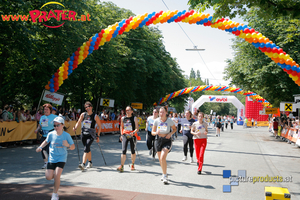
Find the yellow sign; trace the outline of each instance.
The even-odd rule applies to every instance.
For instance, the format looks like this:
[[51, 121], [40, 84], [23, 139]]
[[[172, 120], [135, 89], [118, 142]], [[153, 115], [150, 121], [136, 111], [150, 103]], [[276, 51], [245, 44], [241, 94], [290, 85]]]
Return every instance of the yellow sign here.
[[265, 108], [265, 114], [277, 114], [278, 112], [278, 108]]
[[109, 107], [110, 101], [109, 99], [103, 99], [103, 101], [102, 105], [105, 106]]
[[285, 103], [285, 111], [289, 111], [292, 112], [293, 104], [289, 103]]
[[137, 109], [143, 109], [143, 104], [141, 103], [131, 103], [132, 108]]

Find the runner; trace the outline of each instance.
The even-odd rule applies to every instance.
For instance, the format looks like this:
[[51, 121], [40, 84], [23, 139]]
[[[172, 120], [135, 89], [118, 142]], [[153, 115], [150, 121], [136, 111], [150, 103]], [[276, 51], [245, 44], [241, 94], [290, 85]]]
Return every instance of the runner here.
[[[73, 128], [73, 131], [77, 132], [76, 131], [79, 125], [83, 122], [81, 130], [81, 137], [84, 148], [84, 151], [82, 163], [78, 166], [83, 172], [84, 170], [92, 167], [92, 156], [91, 152], [90, 147], [94, 140], [96, 139], [96, 142], [99, 143], [99, 138], [101, 131], [101, 123], [99, 117], [93, 111], [93, 107], [91, 103], [87, 101], [84, 105], [84, 106], [87, 111], [81, 114], [79, 119], [76, 124]], [[96, 123], [98, 127], [98, 133], [96, 133]], [[88, 163], [86, 167], [85, 169], [85, 164], [88, 159]]]
[[219, 117], [217, 118], [216, 119], [217, 123], [216, 124], [216, 137], [220, 137], [220, 129], [222, 126], [221, 122], [221, 118]]
[[230, 119], [231, 131], [233, 129], [233, 125], [234, 121], [233, 115]]
[[[35, 132], [36, 133], [40, 132], [40, 133], [42, 136], [40, 142], [41, 140], [41, 145], [47, 137], [48, 133], [54, 130], [53, 121], [57, 116], [52, 114], [51, 115], [52, 109], [52, 105], [50, 104], [44, 104], [43, 106], [44, 110], [44, 114], [40, 119], [39, 123]], [[46, 144], [42, 150], [41, 149], [42, 155], [42, 157], [44, 161], [44, 166], [43, 164], [42, 169], [44, 169], [47, 167], [49, 150], [49, 143], [47, 146]]]
[[153, 109], [153, 116], [149, 116], [147, 119], [146, 125], [146, 129], [148, 133], [146, 137], [147, 146], [150, 151], [149, 150], [149, 155], [152, 155], [154, 161], [155, 157], [155, 153], [156, 154], [154, 142], [155, 142], [155, 136], [151, 136], [153, 135], [151, 134], [154, 122], [154, 121], [158, 116], [158, 111], [157, 109]]
[[184, 121], [182, 122], [182, 126], [180, 132], [183, 133], [183, 137], [182, 135], [183, 141], [183, 148], [184, 156], [182, 160], [182, 161], [186, 161], [187, 159], [188, 146], [187, 148], [188, 144], [189, 145], [190, 155], [190, 163], [193, 163], [193, 155], [194, 149], [193, 136], [191, 133], [191, 126], [195, 121], [192, 117], [191, 119], [192, 115], [191, 113], [188, 109], [185, 113], [185, 117], [186, 117]]
[[198, 172], [196, 172], [200, 175], [202, 171], [204, 157], [204, 153], [206, 148], [207, 142], [207, 137], [208, 129], [207, 125], [203, 120], [204, 113], [200, 112], [198, 114], [198, 121], [193, 123], [192, 127], [191, 132], [193, 135], [194, 142], [196, 154], [198, 168]]
[[54, 179], [54, 185], [53, 192], [51, 200], [58, 200], [59, 198], [58, 194], [57, 194], [60, 184], [60, 177], [62, 173], [64, 167], [67, 160], [67, 153], [68, 155], [67, 148], [74, 151], [75, 147], [75, 146], [73, 141], [71, 137], [67, 132], [63, 131], [64, 125], [64, 119], [61, 117], [57, 117], [53, 120], [54, 124], [54, 131], [48, 133], [47, 137], [43, 142], [36, 150], [36, 152], [40, 152], [48, 145], [50, 145], [49, 150], [50, 148], [50, 153], [48, 159], [47, 170], [46, 168], [45, 176], [47, 180], [51, 180]]
[[124, 166], [126, 159], [126, 154], [127, 150], [128, 142], [130, 142], [131, 154], [132, 165], [131, 166], [131, 170], [135, 170], [134, 164], [135, 162], [136, 157], [135, 150], [136, 136], [139, 130], [138, 122], [137, 118], [133, 115], [133, 109], [131, 106], [127, 106], [126, 109], [126, 116], [122, 117], [121, 122], [120, 131], [121, 133], [120, 140], [122, 144], [121, 165], [117, 168], [118, 171], [123, 172], [124, 170]]
[[152, 133], [153, 136], [158, 136], [158, 138], [155, 145], [162, 170], [163, 174], [161, 180], [164, 184], [168, 184], [167, 169], [167, 165], [166, 158], [172, 147], [172, 143], [171, 138], [173, 134], [177, 131], [174, 123], [171, 119], [167, 118], [167, 108], [164, 106], [159, 109], [159, 118], [156, 119], [153, 126]]
[[[177, 130], [178, 130], [178, 118], [177, 113], [173, 113], [173, 118], [172, 119], [175, 124]], [[177, 140], [177, 131], [176, 131], [174, 135], [173, 136], [173, 142], [176, 138]]]

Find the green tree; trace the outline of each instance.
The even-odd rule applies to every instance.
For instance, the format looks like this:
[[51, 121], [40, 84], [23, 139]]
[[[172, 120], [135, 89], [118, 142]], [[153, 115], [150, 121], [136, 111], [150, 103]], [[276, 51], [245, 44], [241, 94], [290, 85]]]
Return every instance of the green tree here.
[[226, 17], [233, 18], [239, 15], [242, 16], [246, 15], [251, 8], [257, 8], [257, 14], [259, 18], [267, 19], [274, 19], [286, 16], [293, 18], [300, 18], [300, 2], [297, 0], [265, 0], [267, 1], [259, 0], [242, 0], [238, 1], [230, 0], [189, 0], [188, 3], [192, 9], [198, 10], [202, 12], [207, 9], [212, 7], [215, 11], [214, 18]]
[[[235, 38], [233, 48], [235, 52], [233, 60], [227, 60], [228, 65], [225, 69], [225, 79], [232, 79], [231, 83], [245, 90], [254, 91], [266, 99], [272, 104], [277, 107], [281, 101], [293, 101], [293, 94], [299, 94], [299, 88], [289, 76], [273, 61], [252, 45], [239, 38]], [[299, 28], [300, 24], [300, 20], [284, 18], [279, 18], [279, 19], [266, 22], [257, 15], [256, 14], [256, 10], [252, 10], [252, 14], [247, 16], [245, 20], [249, 21], [249, 25], [265, 35], [267, 37], [281, 47], [298, 63], [300, 59], [299, 53], [300, 43], [299, 37], [300, 33]]]
[[196, 70], [198, 71], [195, 73], [197, 73], [196, 78], [199, 80], [201, 80], [200, 70]]
[[191, 68], [190, 75], [190, 79], [195, 79], [196, 78], [196, 74], [193, 68]]

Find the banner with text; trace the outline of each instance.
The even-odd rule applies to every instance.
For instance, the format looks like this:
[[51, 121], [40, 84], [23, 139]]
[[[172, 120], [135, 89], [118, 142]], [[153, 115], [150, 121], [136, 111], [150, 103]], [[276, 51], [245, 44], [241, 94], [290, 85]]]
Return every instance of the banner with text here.
[[56, 93], [51, 93], [50, 91], [46, 90], [45, 90], [42, 100], [52, 103], [59, 105], [63, 105], [62, 104], [64, 98], [64, 95]]

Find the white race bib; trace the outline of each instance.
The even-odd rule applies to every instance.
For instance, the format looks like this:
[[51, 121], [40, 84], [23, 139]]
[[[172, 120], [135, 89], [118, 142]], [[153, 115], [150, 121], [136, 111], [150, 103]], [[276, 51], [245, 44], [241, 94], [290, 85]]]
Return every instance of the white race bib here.
[[183, 127], [184, 125], [184, 130], [189, 131], [190, 129], [189, 125], [190, 127], [190, 124], [184, 124]]
[[89, 120], [84, 120], [83, 123], [83, 127], [86, 128], [91, 128], [91, 123], [93, 123]]
[[160, 123], [158, 127], [158, 131], [159, 130], [163, 132], [166, 132], [167, 130], [167, 123]]
[[47, 118], [43, 118], [42, 123], [41, 121], [41, 126], [44, 127], [48, 127], [49, 119]]
[[130, 123], [124, 123], [124, 129], [127, 131], [132, 131], [132, 124]]

